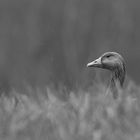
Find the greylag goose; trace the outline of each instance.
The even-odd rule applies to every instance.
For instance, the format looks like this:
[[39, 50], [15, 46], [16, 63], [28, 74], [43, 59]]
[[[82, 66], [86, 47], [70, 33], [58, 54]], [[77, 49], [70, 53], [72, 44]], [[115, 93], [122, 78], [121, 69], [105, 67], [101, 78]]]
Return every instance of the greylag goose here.
[[123, 57], [119, 54], [115, 52], [106, 52], [97, 59], [87, 64], [87, 67], [95, 67], [109, 70], [110, 72], [111, 70], [111, 79], [109, 87], [113, 95], [113, 98], [116, 99], [118, 98], [118, 90], [117, 92], [118, 87], [123, 87], [123, 85], [125, 78], [126, 71], [125, 68], [125, 63]]

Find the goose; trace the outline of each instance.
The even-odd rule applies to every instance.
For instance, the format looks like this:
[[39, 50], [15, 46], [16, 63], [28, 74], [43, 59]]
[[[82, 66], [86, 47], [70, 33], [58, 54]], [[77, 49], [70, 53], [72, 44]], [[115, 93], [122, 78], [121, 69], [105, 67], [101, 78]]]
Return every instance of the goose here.
[[116, 52], [106, 52], [97, 59], [87, 64], [87, 67], [94, 67], [98, 68], [105, 69], [109, 70], [111, 73], [111, 78], [109, 86], [109, 88], [113, 95], [113, 98], [116, 99], [118, 98], [118, 88], [123, 88], [123, 86], [125, 78], [126, 73], [125, 64], [124, 58], [118, 53]]

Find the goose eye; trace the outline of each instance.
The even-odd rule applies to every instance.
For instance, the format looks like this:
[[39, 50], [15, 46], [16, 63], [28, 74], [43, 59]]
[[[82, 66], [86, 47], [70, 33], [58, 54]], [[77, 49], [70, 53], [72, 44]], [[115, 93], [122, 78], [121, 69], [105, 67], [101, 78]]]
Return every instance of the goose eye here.
[[105, 57], [109, 58], [111, 56], [109, 55]]

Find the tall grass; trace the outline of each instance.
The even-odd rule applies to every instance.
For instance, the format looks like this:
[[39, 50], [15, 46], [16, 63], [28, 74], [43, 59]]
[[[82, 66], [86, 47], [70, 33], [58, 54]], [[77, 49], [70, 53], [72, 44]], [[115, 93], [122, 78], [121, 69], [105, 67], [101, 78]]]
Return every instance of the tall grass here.
[[[140, 98], [140, 87], [135, 85], [133, 82], [129, 82], [128, 86], [123, 90], [119, 90], [119, 92], [121, 99], [116, 101], [113, 100], [111, 93], [105, 94], [106, 88], [102, 83], [94, 84], [86, 90], [82, 89], [71, 91], [66, 90], [64, 87], [61, 87], [57, 90], [51, 87], [39, 88], [33, 89], [29, 85], [23, 93], [18, 91], [14, 89], [10, 92], [9, 96], [1, 95], [0, 102], [0, 140], [139, 140], [140, 138]], [[65, 96], [65, 98], [61, 97]]]

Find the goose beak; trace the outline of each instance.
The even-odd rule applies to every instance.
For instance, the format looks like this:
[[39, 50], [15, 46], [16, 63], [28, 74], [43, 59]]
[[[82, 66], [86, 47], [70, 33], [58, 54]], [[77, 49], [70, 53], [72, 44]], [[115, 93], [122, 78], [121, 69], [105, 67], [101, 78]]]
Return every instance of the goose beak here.
[[87, 67], [101, 67], [102, 65], [101, 61], [101, 57], [87, 64]]

